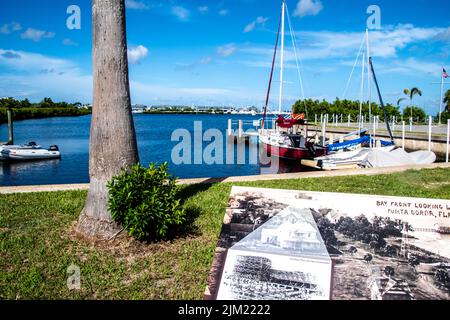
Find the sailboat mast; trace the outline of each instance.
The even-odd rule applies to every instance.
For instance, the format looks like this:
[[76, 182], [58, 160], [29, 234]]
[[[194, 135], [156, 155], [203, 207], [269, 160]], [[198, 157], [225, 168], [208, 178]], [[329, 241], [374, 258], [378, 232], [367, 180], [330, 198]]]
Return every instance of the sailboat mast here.
[[364, 80], [365, 72], [365, 65], [366, 61], [365, 59], [365, 55], [363, 52], [362, 61], [362, 72], [361, 76], [360, 101], [360, 110], [359, 117], [360, 115], [359, 122], [359, 129], [360, 131], [363, 129], [362, 126], [362, 110], [364, 95], [364, 84], [365, 78]]
[[389, 135], [392, 143], [394, 146], [394, 140], [390, 125], [389, 120], [387, 113], [382, 97], [381, 93], [376, 76], [373, 65], [371, 56], [370, 58], [369, 56], [369, 67], [372, 73], [373, 77], [376, 87], [380, 102], [382, 109], [383, 109], [384, 117]]
[[372, 120], [371, 100], [371, 72], [370, 61], [371, 55], [369, 39], [369, 31], [370, 30], [366, 29], [366, 47], [368, 72], [367, 74], [368, 94], [368, 99], [369, 115], [369, 119], [370, 125]]
[[283, 78], [284, 58], [284, 48], [285, 28], [285, 1], [283, 0], [282, 3], [281, 24], [281, 44], [280, 65], [280, 83], [279, 104], [279, 114], [283, 113], [282, 112], [282, 105], [283, 85]]

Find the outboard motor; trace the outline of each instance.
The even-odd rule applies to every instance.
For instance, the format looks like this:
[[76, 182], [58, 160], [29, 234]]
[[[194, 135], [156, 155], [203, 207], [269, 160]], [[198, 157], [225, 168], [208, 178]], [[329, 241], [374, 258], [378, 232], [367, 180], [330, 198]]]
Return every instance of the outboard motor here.
[[59, 149], [57, 145], [52, 145], [51, 147], [50, 145], [49, 151], [59, 151]]

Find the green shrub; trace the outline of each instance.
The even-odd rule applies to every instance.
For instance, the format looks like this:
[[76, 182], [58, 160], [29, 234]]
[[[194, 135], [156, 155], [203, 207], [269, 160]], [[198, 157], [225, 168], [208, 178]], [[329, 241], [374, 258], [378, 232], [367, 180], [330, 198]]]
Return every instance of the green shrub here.
[[139, 240], [159, 239], [167, 236], [174, 230], [186, 222], [186, 214], [176, 196], [178, 191], [175, 178], [170, 175], [167, 171], [167, 162], [158, 167], [156, 164], [152, 163], [148, 169], [139, 164], [132, 167], [130, 171], [124, 170], [117, 176], [113, 178], [108, 184], [109, 196], [108, 207], [114, 220], [122, 224], [122, 225], [129, 235]]

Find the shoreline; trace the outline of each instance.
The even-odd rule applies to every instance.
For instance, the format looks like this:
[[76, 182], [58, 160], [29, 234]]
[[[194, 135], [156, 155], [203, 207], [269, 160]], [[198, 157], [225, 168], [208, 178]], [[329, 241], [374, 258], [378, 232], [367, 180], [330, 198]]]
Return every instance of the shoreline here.
[[[377, 175], [385, 175], [413, 170], [419, 171], [425, 169], [436, 169], [440, 168], [445, 169], [450, 169], [450, 163], [435, 163], [435, 164], [423, 166], [407, 166], [384, 168], [354, 169], [335, 171], [302, 172], [296, 173], [275, 174], [246, 176], [239, 176], [219, 178], [204, 178], [178, 179], [177, 184], [182, 185], [208, 184], [225, 183], [233, 183], [282, 180], [295, 179], [307, 179], [333, 177], [359, 176], [362, 175], [370, 176]], [[74, 191], [81, 191], [89, 189], [89, 183], [82, 183], [78, 184], [39, 185], [13, 186], [8, 186], [0, 187], [0, 194], [30, 193], [41, 192]]]

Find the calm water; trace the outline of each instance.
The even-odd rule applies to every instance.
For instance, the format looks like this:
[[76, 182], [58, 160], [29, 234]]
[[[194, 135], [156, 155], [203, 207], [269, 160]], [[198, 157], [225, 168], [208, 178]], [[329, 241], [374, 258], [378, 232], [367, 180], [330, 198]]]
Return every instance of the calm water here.
[[[54, 144], [59, 146], [63, 157], [59, 160], [15, 163], [0, 163], [0, 185], [19, 185], [85, 183], [89, 181], [88, 170], [90, 115], [82, 117], [71, 117], [53, 118], [19, 121], [15, 121], [15, 144], [21, 144], [34, 141], [46, 148]], [[257, 120], [260, 116], [253, 117], [249, 115], [147, 115], [135, 114], [134, 117], [141, 163], [147, 165], [152, 162], [169, 162], [170, 172], [180, 178], [213, 177], [218, 178], [232, 176], [255, 175], [260, 174], [261, 168], [259, 164], [250, 165], [247, 160], [245, 165], [176, 165], [172, 163], [171, 157], [172, 148], [179, 142], [171, 142], [171, 136], [174, 129], [183, 128], [189, 130], [193, 138], [194, 121], [202, 121], [203, 132], [210, 128], [216, 128], [225, 133], [228, 119], [236, 120], [241, 119], [246, 121]], [[290, 172], [304, 170], [295, 163], [281, 162], [279, 172]], [[7, 141], [7, 125], [0, 125], [0, 141]]]

